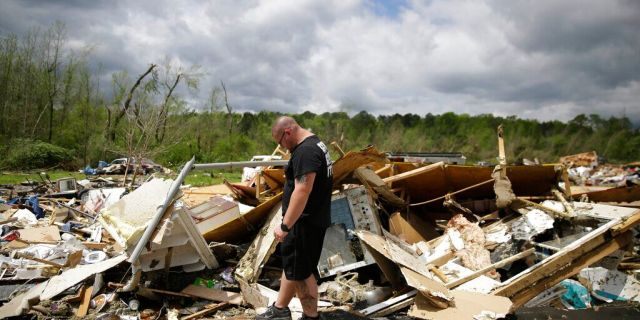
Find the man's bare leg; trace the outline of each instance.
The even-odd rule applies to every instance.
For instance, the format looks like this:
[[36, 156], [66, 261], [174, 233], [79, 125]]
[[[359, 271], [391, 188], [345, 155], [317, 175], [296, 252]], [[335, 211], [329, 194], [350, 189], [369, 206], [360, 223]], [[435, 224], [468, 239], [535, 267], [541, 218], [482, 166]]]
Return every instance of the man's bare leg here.
[[296, 281], [296, 293], [298, 298], [300, 299], [304, 314], [310, 317], [314, 318], [318, 316], [317, 308], [318, 302], [318, 289], [317, 282], [315, 277], [312, 273], [308, 278], [303, 281]]
[[283, 271], [281, 278], [280, 284], [280, 288], [278, 292], [278, 296], [275, 305], [278, 308], [283, 308], [287, 307], [292, 299], [296, 292], [297, 283], [302, 281], [295, 281], [287, 279]]

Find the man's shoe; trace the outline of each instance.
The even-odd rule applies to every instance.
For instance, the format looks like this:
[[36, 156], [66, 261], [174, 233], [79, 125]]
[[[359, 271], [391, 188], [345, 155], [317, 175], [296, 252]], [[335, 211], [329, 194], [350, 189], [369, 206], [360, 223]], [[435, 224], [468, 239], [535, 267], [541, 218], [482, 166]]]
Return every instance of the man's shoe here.
[[268, 308], [264, 313], [257, 315], [255, 319], [258, 320], [276, 319], [277, 320], [292, 320], [291, 315], [290, 308], [286, 307], [282, 309], [276, 307], [274, 302], [274, 304], [269, 307]]
[[310, 317], [303, 313], [302, 312], [302, 316], [297, 320], [310, 320], [308, 319], [315, 320], [322, 319], [320, 315], [320, 313], [318, 313], [318, 316], [314, 318]]

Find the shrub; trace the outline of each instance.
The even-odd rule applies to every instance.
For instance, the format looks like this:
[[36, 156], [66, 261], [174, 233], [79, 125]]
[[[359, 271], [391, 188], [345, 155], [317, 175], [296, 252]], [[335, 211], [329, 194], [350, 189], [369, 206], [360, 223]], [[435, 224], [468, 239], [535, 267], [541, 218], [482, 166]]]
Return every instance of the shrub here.
[[51, 144], [45, 142], [26, 139], [15, 139], [9, 146], [6, 151], [6, 157], [2, 162], [2, 167], [10, 169], [34, 169], [58, 167], [66, 167], [70, 165], [74, 159], [74, 151]]

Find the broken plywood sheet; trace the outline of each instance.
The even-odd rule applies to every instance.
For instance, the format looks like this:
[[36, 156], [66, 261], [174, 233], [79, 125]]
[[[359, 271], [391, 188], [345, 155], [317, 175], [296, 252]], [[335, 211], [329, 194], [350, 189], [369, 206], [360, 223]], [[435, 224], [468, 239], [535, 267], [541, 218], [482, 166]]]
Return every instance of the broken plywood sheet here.
[[184, 195], [181, 199], [187, 206], [192, 207], [207, 201], [212, 197], [218, 195], [231, 195], [232, 193], [226, 185], [222, 184], [217, 184], [219, 185], [214, 185], [202, 187], [183, 189], [182, 191]]
[[[415, 303], [408, 312], [409, 316], [422, 319], [437, 320], [464, 319], [475, 319], [474, 317], [481, 315], [484, 312], [489, 312], [496, 315], [506, 315], [509, 311], [512, 304], [508, 298], [486, 294], [463, 291], [456, 290], [450, 291], [456, 302], [456, 306], [443, 309], [435, 307], [425, 298], [418, 294], [415, 299]], [[499, 319], [500, 316], [494, 317]]]
[[416, 254], [408, 251], [401, 247], [399, 243], [384, 238], [387, 237], [395, 237], [383, 230], [385, 237], [380, 236], [364, 230], [359, 230], [355, 233], [361, 240], [374, 249], [395, 262], [420, 274], [426, 277], [433, 278], [433, 277], [427, 267], [427, 263], [419, 258]]
[[246, 237], [260, 227], [271, 211], [281, 200], [283, 192], [281, 192], [276, 195], [269, 198], [247, 212], [241, 211], [239, 216], [237, 216], [233, 219], [223, 219], [223, 222], [201, 231], [202, 235], [207, 241], [224, 242], [232, 242], [232, 243], [246, 239]]
[[189, 285], [180, 292], [188, 295], [204, 299], [221, 302], [229, 302], [230, 304], [241, 305], [243, 302], [242, 293], [232, 292], [216, 289], [193, 285]]
[[607, 298], [613, 300], [631, 300], [640, 302], [640, 282], [631, 276], [616, 270], [610, 270], [600, 267], [596, 268], [588, 268], [581, 270], [578, 276], [581, 283], [588, 287], [594, 296]]
[[262, 228], [245, 254], [241, 259], [236, 268], [235, 274], [239, 277], [244, 279], [249, 282], [255, 282], [268, 258], [275, 250], [277, 244], [274, 233], [275, 228], [280, 226], [282, 219], [282, 205], [281, 202], [272, 208], [268, 218], [268, 223]]
[[406, 202], [401, 198], [394, 194], [386, 183], [372, 170], [368, 168], [361, 167], [356, 169], [354, 173], [357, 178], [364, 184], [371, 188], [374, 192], [381, 196], [387, 201], [392, 204], [396, 206], [405, 206]]
[[573, 202], [575, 213], [578, 215], [588, 216], [596, 218], [605, 219], [619, 219], [624, 220], [640, 212], [637, 208], [632, 208], [600, 204], [580, 202]]
[[449, 290], [441, 283], [435, 280], [423, 276], [407, 268], [401, 268], [401, 272], [406, 280], [408, 285], [418, 290], [430, 303], [439, 308], [447, 308], [455, 305], [455, 302]]
[[[583, 195], [587, 196], [590, 201], [599, 202], [620, 202], [618, 203], [626, 202], [628, 203], [640, 200], [640, 185], [633, 185], [631, 186], [623, 186], [610, 188], [610, 187], [589, 187], [593, 190], [588, 190], [584, 187], [578, 191], [573, 193], [572, 196], [575, 199], [580, 199]], [[574, 191], [574, 187], [572, 185], [572, 191]]]
[[391, 215], [389, 219], [389, 226], [390, 232], [407, 243], [412, 244], [424, 241], [428, 241], [437, 238], [439, 235], [435, 228], [431, 223], [420, 218], [415, 214], [400, 212], [396, 212]]
[[18, 230], [20, 235], [20, 239], [25, 241], [32, 242], [44, 242], [59, 241], [61, 240], [59, 227], [55, 226], [48, 226], [46, 227], [34, 228], [22, 229]]
[[[491, 179], [492, 168], [454, 165], [446, 165], [443, 170], [434, 170], [393, 183], [395, 187], [404, 187], [413, 203], [417, 203], [442, 197], [453, 190], [461, 190], [487, 181]], [[548, 194], [552, 188], [557, 187], [558, 178], [555, 165], [543, 165], [541, 166], [506, 166], [507, 176], [511, 182], [513, 192], [518, 196], [536, 196]], [[486, 199], [495, 198], [495, 193], [491, 184], [485, 184], [456, 194], [457, 199]], [[442, 202], [437, 201], [426, 206], [435, 211], [442, 210]], [[406, 170], [411, 167], [399, 167], [400, 170]]]
[[351, 175], [353, 171], [363, 165], [373, 162], [388, 162], [385, 154], [380, 152], [373, 147], [369, 147], [361, 151], [349, 151], [342, 157], [333, 164], [333, 182], [334, 186], [339, 186], [342, 180]]
[[153, 179], [119, 200], [114, 204], [104, 210], [98, 219], [105, 228], [116, 241], [120, 245], [125, 248], [134, 247], [144, 232], [149, 222], [154, 216], [159, 207], [164, 201], [168, 193], [173, 182], [173, 180]]

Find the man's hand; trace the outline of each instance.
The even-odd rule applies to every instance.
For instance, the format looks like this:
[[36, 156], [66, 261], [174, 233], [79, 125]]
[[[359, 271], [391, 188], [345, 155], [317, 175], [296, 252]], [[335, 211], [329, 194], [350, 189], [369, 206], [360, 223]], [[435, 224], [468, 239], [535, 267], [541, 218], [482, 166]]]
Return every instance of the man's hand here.
[[279, 227], [274, 230], [275, 239], [279, 242], [283, 242], [284, 239], [287, 235], [289, 233], [282, 230]]

